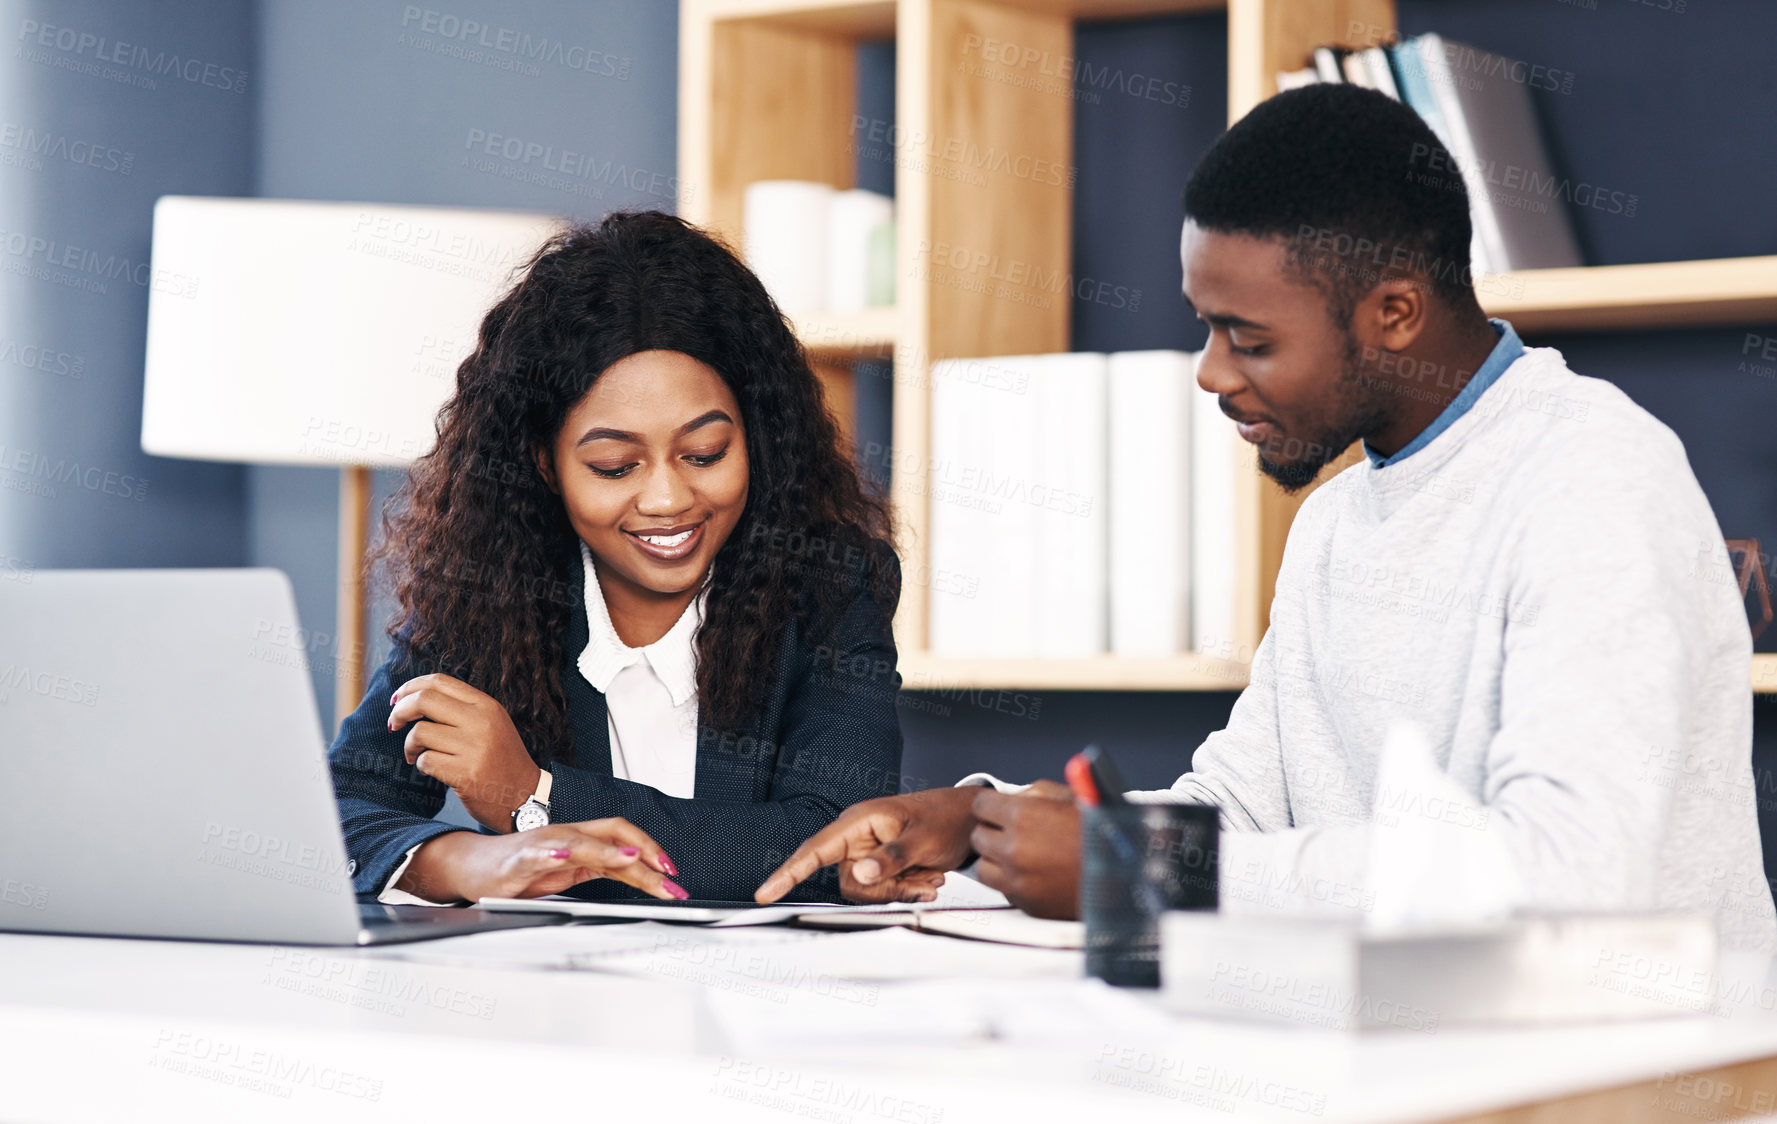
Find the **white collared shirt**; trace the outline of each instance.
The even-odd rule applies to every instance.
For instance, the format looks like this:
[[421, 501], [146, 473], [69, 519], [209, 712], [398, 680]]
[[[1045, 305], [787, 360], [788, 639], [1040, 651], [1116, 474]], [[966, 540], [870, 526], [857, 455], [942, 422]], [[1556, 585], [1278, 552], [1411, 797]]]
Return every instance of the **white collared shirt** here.
[[[656, 642], [637, 649], [625, 645], [612, 625], [590, 550], [581, 543], [589, 642], [578, 657], [577, 667], [584, 679], [606, 697], [612, 775], [652, 787], [669, 796], [689, 798], [694, 795], [698, 712], [694, 639], [702, 621], [707, 592], [700, 592], [669, 631]], [[419, 846], [410, 849], [377, 898], [384, 904], [440, 905], [395, 888]]]
[[611, 622], [589, 549], [582, 543], [589, 641], [576, 662], [582, 677], [606, 697], [613, 776], [650, 786], [669, 796], [689, 798], [694, 795], [698, 710], [694, 640], [702, 620], [707, 591], [698, 595], [664, 636], [643, 648], [626, 647]]

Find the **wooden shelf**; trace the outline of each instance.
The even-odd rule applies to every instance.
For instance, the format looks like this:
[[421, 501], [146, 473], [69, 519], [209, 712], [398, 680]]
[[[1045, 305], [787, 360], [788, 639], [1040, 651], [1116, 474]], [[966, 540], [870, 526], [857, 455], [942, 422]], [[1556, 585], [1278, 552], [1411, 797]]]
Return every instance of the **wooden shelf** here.
[[999, 689], [1006, 690], [1237, 691], [1248, 685], [1248, 664], [1189, 654], [1172, 657], [1140, 659], [1107, 656], [1071, 659], [968, 658], [936, 656], [927, 651], [903, 651], [898, 660], [905, 690], [936, 691], [967, 689]]
[[997, 0], [1006, 6], [1037, 13], [1079, 20], [1103, 20], [1181, 15], [1223, 10], [1230, 7], [1228, 0]]
[[[1246, 664], [1194, 655], [1149, 659], [1130, 659], [1107, 656], [1076, 659], [966, 658], [937, 656], [926, 651], [902, 651], [899, 661], [905, 691], [931, 691], [992, 689], [1005, 690], [1126, 691], [1237, 691], [1247, 686], [1249, 668]], [[1754, 693], [1777, 695], [1777, 654], [1758, 654], [1751, 661], [1751, 680]]]
[[1769, 654], [1759, 654], [1753, 656], [1751, 670], [1752, 687], [1755, 693], [1764, 693], [1777, 694], [1777, 655]]
[[898, 309], [891, 307], [870, 308], [855, 314], [815, 314], [796, 319], [797, 334], [806, 349], [813, 355], [842, 359], [875, 358], [886, 359], [891, 357], [899, 327]]
[[[758, 19], [801, 29], [859, 39], [894, 37], [896, 0], [699, 0], [708, 19]], [[1003, 6], [1046, 15], [1091, 20], [1153, 17], [1217, 11], [1229, 8], [1229, 0], [998, 0]]]
[[1709, 260], [1520, 271], [1485, 278], [1480, 284], [1482, 305], [1488, 313], [1510, 320], [1520, 332], [1593, 331], [1736, 325], [1777, 321], [1777, 255]]
[[[695, 0], [699, 15], [709, 20], [756, 20], [784, 27], [853, 39], [893, 38], [896, 30], [896, 0]], [[681, 2], [681, 20], [688, 15], [689, 3]]]

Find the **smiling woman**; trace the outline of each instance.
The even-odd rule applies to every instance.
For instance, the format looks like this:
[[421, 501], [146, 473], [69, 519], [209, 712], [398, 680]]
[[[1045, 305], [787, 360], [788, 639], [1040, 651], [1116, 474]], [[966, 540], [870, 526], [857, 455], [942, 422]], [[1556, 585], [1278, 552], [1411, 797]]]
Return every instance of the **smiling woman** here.
[[[799, 343], [757, 279], [720, 243], [673, 216], [625, 213], [551, 239], [488, 316], [439, 419], [439, 439], [384, 515], [385, 562], [401, 607], [388, 629], [396, 645], [330, 752], [357, 889], [386, 901], [441, 902], [549, 894], [747, 899], [765, 873], [851, 802], [899, 788], [896, 656], [890, 626], [901, 583], [882, 503], [863, 490]], [[478, 834], [434, 819], [450, 789], [482, 826]], [[833, 898], [833, 884], [809, 882], [803, 896]]]
[[680, 352], [655, 350], [634, 354], [613, 364], [569, 414], [550, 449], [539, 451], [539, 469], [551, 490], [562, 496], [570, 525], [598, 563], [599, 582], [616, 631], [628, 646], [641, 647], [660, 639], [677, 619], [737, 523], [746, 502], [749, 478], [742, 413], [730, 389], [713, 368]]

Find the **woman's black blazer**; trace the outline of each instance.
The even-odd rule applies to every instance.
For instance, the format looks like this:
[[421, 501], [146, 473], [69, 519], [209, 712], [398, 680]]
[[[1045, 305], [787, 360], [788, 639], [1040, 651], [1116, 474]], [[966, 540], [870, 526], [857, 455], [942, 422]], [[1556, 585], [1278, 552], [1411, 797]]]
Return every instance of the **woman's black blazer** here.
[[[580, 676], [576, 660], [588, 641], [581, 573], [572, 584], [575, 608], [563, 638], [564, 665], [560, 670], [574, 742], [574, 764], [552, 764], [551, 820], [560, 823], [623, 816], [665, 847], [680, 872], [677, 880], [694, 898], [743, 901], [796, 847], [854, 802], [899, 791], [902, 742], [896, 706], [899, 682], [888, 608], [861, 592], [824, 643], [810, 643], [794, 621], [785, 625], [768, 694], [747, 730], [716, 731], [699, 722], [693, 799], [678, 798], [612, 775], [605, 697]], [[435, 669], [416, 664], [399, 642], [372, 680], [362, 703], [343, 723], [328, 754], [356, 892], [380, 893], [407, 850], [441, 833], [465, 829], [434, 819], [445, 801], [446, 786], [404, 762], [405, 731], [388, 731], [389, 696], [405, 680]], [[641, 893], [611, 879], [596, 879], [569, 889], [572, 896], [594, 899], [633, 898]], [[805, 900], [838, 900], [836, 880], [829, 869], [805, 882], [794, 895]]]

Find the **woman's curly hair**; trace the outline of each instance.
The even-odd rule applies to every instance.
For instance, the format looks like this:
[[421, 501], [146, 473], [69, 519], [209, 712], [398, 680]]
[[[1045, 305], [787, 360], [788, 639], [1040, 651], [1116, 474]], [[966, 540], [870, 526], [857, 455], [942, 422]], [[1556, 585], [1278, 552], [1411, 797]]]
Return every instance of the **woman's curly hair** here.
[[816, 644], [863, 591], [871, 593], [886, 623], [900, 597], [885, 505], [864, 488], [842, 445], [840, 431], [793, 330], [758, 280], [725, 245], [679, 218], [654, 211], [612, 214], [595, 226], [576, 225], [550, 238], [481, 323], [476, 349], [458, 368], [456, 392], [438, 413], [436, 447], [412, 465], [407, 481], [382, 514], [383, 543], [372, 556], [387, 569], [399, 606], [386, 629], [420, 663], [463, 679], [502, 702], [537, 761], [573, 761], [562, 679], [564, 629], [584, 604], [570, 593], [583, 562], [561, 498], [545, 485], [536, 454], [551, 447], [566, 417], [606, 369], [627, 356], [652, 349], [680, 352], [712, 367], [732, 390], [741, 410], [750, 474], [745, 509], [710, 569], [704, 622], [695, 639], [700, 724], [722, 730], [741, 730], [766, 694], [785, 624], [796, 619]]

